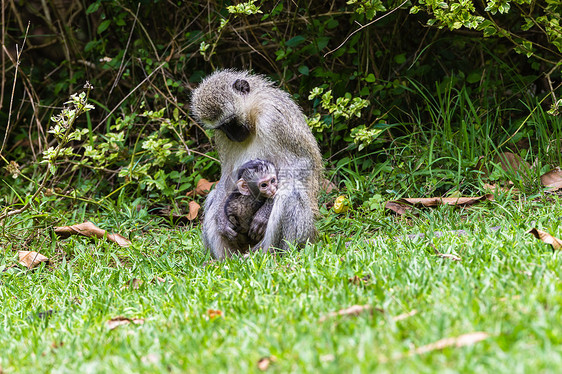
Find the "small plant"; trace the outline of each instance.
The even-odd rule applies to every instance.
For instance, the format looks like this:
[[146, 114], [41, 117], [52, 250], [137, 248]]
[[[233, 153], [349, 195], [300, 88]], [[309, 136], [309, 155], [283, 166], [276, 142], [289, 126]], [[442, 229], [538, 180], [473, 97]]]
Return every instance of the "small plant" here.
[[376, 129], [371, 129], [364, 125], [362, 125], [352, 128], [349, 132], [349, 122], [355, 118], [361, 118], [361, 111], [371, 105], [368, 100], [358, 97], [353, 97], [348, 93], [334, 100], [331, 90], [324, 91], [324, 87], [315, 87], [310, 93], [308, 100], [315, 100], [328, 114], [323, 116], [319, 113], [315, 114], [307, 120], [308, 124], [315, 133], [320, 134], [332, 126], [332, 132], [342, 130], [347, 130], [347, 134], [351, 139], [361, 150], [374, 141], [381, 134], [382, 130]]
[[[66, 145], [74, 140], [80, 140], [88, 131], [88, 129], [78, 130], [73, 128], [78, 117], [94, 108], [94, 106], [88, 103], [89, 94], [93, 87], [88, 81], [84, 86], [85, 91], [78, 94], [71, 95], [70, 100], [65, 103], [66, 107], [64, 107], [61, 113], [51, 118], [54, 123], [50, 128], [48, 132], [54, 135], [58, 144], [50, 147], [43, 152], [43, 159], [40, 163], [48, 165], [48, 170], [44, 175], [34, 194], [27, 197], [22, 208], [6, 212], [0, 216], [0, 221], [11, 215], [19, 214], [29, 208], [39, 194], [42, 193], [47, 183], [51, 177], [55, 175], [57, 168], [57, 162], [61, 156], [65, 156], [69, 157], [74, 155], [73, 148]], [[16, 163], [10, 162], [8, 171], [14, 176], [18, 176], [20, 173]]]

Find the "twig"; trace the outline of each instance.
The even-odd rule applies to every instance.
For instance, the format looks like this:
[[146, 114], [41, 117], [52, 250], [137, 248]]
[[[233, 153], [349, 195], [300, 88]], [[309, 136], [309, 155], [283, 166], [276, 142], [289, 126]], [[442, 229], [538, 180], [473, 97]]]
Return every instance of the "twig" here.
[[[6, 130], [2, 144], [0, 148], [0, 155], [3, 152], [7, 139], [10, 128], [12, 111], [13, 103], [14, 98], [18, 72], [19, 71], [20, 57], [23, 52], [27, 38], [30, 23], [28, 23], [21, 49], [20, 51], [16, 43], [16, 59], [14, 77], [11, 96], [10, 101], [8, 112], [8, 121], [6, 126]], [[3, 43], [3, 48], [7, 54], [7, 51]]]
[[[545, 73], [545, 76], [547, 80], [551, 92], [552, 98], [553, 105], [554, 104], [558, 103], [557, 102], [556, 94], [552, 84], [551, 75], [555, 72], [557, 68], [559, 68], [562, 63], [560, 62], [556, 64], [555, 64], [551, 70], [547, 73]], [[559, 84], [559, 86], [557, 88], [561, 86]]]
[[128, 99], [129, 95], [130, 96], [141, 86], [148, 80], [165, 65], [165, 61], [157, 67], [145, 78], [134, 88], [118, 103], [103, 120], [99, 122], [97, 126], [92, 130], [94, 132], [98, 130], [101, 125], [105, 123], [110, 116], [117, 110], [124, 101]]
[[387, 16], [391, 14], [404, 5], [408, 0], [404, 0], [400, 5], [378, 18], [362, 26], [356, 30], [351, 33], [337, 48], [326, 53], [323, 57], [325, 57], [341, 48], [353, 35], [365, 28], [368, 27], [374, 23], [377, 22]]
[[[5, 53], [7, 52], [2, 51], [1, 65], [2, 65], [1, 75], [0, 98], [0, 112], [2, 109], [4, 99], [5, 79], [6, 72], [5, 69]], [[4, 46], [5, 44], [6, 29], [5, 16], [5, 8], [2, 3], [1, 12], [1, 30], [2, 34], [1, 41], [1, 45]]]
[[119, 69], [117, 73], [117, 75], [113, 83], [109, 92], [108, 96], [111, 96], [112, 92], [117, 85], [122, 75], [125, 68], [124, 65], [125, 58], [131, 42], [133, 32], [135, 28], [135, 26], [137, 22], [138, 12], [139, 12], [141, 3], [139, 2], [138, 4], [136, 13], [134, 17], [134, 22], [132, 26], [126, 46], [123, 55]]

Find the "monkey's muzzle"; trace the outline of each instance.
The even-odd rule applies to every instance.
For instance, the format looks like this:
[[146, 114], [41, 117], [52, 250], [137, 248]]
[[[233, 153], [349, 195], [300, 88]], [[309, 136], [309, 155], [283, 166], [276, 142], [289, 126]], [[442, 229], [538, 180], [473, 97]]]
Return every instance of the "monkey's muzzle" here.
[[246, 140], [250, 136], [250, 132], [247, 126], [242, 123], [241, 124], [235, 116], [217, 127], [217, 129], [223, 131], [228, 138], [232, 141], [237, 142], [242, 142]]

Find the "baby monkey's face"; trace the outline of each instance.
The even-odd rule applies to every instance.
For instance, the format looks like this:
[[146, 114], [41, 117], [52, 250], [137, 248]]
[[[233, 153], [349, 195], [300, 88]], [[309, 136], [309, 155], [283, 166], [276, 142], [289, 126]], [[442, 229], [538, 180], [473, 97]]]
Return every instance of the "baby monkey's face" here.
[[263, 197], [268, 198], [268, 199], [273, 197], [277, 191], [278, 183], [277, 176], [274, 174], [268, 174], [258, 179], [256, 184], [258, 189], [258, 194]]

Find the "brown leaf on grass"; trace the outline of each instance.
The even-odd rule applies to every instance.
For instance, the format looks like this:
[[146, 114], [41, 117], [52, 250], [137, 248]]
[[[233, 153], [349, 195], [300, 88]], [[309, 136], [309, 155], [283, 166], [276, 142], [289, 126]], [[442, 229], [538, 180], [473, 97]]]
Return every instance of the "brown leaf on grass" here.
[[404, 205], [393, 201], [389, 201], [385, 203], [385, 208], [390, 210], [398, 214], [399, 215], [403, 215], [407, 212], [412, 210], [412, 206]]
[[500, 164], [503, 170], [507, 172], [512, 172], [526, 175], [531, 167], [526, 161], [522, 160], [520, 156], [511, 152], [504, 152], [495, 157], [495, 162]]
[[[409, 357], [426, 353], [438, 350], [442, 350], [449, 347], [459, 348], [475, 344], [488, 338], [490, 335], [485, 332], [473, 332], [454, 337], [441, 339], [437, 341], [414, 349], [406, 354], [401, 354], [394, 357], [391, 359], [401, 359], [405, 357]], [[378, 361], [385, 363], [391, 360], [386, 357], [381, 357]]]
[[396, 322], [399, 321], [406, 319], [417, 314], [418, 313], [415, 309], [411, 311], [406, 313], [403, 313], [399, 315], [392, 317], [392, 320]]
[[55, 227], [54, 230], [57, 235], [62, 238], [67, 238], [72, 235], [80, 235], [85, 236], [91, 238], [95, 237], [101, 239], [105, 237], [109, 241], [117, 244], [122, 247], [126, 247], [130, 246], [131, 242], [126, 238], [119, 234], [113, 233], [107, 233], [105, 230], [101, 229], [91, 222], [87, 221], [83, 223], [70, 226]]
[[336, 189], [337, 187], [334, 183], [327, 179], [323, 179], [321, 183], [321, 189], [325, 191], [327, 193], [329, 193]]
[[43, 262], [47, 262], [50, 260], [43, 255], [37, 252], [33, 251], [19, 251], [18, 253], [19, 259], [19, 263], [29, 269], [32, 269], [38, 266]]
[[485, 332], [473, 332], [454, 337], [447, 338], [441, 339], [437, 341], [417, 348], [408, 354], [409, 356], [426, 353], [437, 350], [441, 350], [448, 347], [453, 347], [458, 348], [474, 344], [488, 338], [489, 334]]
[[140, 325], [144, 324], [144, 319], [130, 318], [120, 316], [111, 319], [106, 323], [107, 327], [111, 330], [123, 325], [133, 324]]
[[189, 207], [189, 212], [187, 216], [187, 217], [189, 221], [193, 221], [198, 215], [198, 213], [200, 209], [201, 208], [199, 204], [194, 201], [190, 201], [188, 205]]
[[264, 357], [259, 360], [257, 364], [258, 369], [262, 371], [264, 371], [268, 369], [271, 364], [277, 361], [277, 359], [275, 356], [272, 356], [268, 357]]
[[203, 178], [197, 182], [197, 185], [195, 189], [187, 193], [186, 196], [206, 196], [210, 191], [212, 187], [216, 182], [211, 182]]
[[[122, 286], [121, 289], [125, 289], [130, 288], [134, 290], [140, 289], [138, 288], [145, 283], [142, 280], [137, 278], [133, 278]], [[160, 277], [154, 277], [151, 281], [150, 283], [153, 284], [165, 283], [164, 279]]]
[[454, 261], [461, 261], [463, 260], [459, 257], [451, 254], [437, 253], [436, 254], [437, 256], [443, 258], [450, 259]]
[[548, 187], [550, 192], [556, 191], [562, 188], [562, 171], [558, 166], [556, 168], [545, 174], [541, 176], [541, 182], [543, 186]]
[[461, 261], [461, 258], [455, 255], [449, 254], [440, 253], [435, 246], [431, 242], [430, 245], [433, 249], [434, 253], [439, 257], [453, 260], [454, 261]]
[[500, 191], [506, 193], [510, 192], [515, 194], [519, 194], [519, 190], [513, 186], [509, 187], [502, 186], [495, 184], [489, 184], [485, 183], [482, 187], [484, 191], [488, 191], [493, 192]]
[[372, 276], [368, 275], [361, 277], [360, 277], [356, 275], [353, 277], [348, 279], [348, 282], [358, 286], [361, 285], [368, 283]]
[[559, 239], [553, 236], [546, 232], [534, 228], [526, 232], [533, 235], [538, 239], [542, 241], [547, 244], [549, 244], [552, 246], [553, 250], [561, 250], [562, 248], [562, 240]]
[[215, 319], [213, 318], [221, 317], [223, 316], [223, 312], [221, 310], [217, 310], [209, 309], [207, 312], [208, 315], [210, 319]]
[[423, 198], [403, 198], [396, 200], [388, 201], [385, 206], [385, 208], [389, 209], [401, 215], [414, 207], [435, 207], [441, 205], [461, 206], [462, 207], [472, 205], [482, 201], [493, 200], [494, 198], [492, 194], [488, 194], [477, 197], [452, 197], [444, 198], [446, 197]]
[[[51, 348], [56, 349], [60, 348], [64, 346], [64, 342], [60, 341], [59, 342], [55, 341], [54, 340], [51, 344]], [[1, 370], [0, 372], [1, 374]]]
[[323, 322], [331, 318], [339, 316], [357, 316], [363, 313], [368, 312], [372, 313], [373, 308], [369, 305], [353, 305], [353, 306], [340, 310], [336, 312], [331, 312], [324, 316], [319, 319], [319, 322]]
[[134, 278], [124, 284], [121, 288], [122, 289], [130, 288], [134, 290], [137, 290], [143, 283], [143, 281], [137, 278]]

